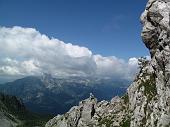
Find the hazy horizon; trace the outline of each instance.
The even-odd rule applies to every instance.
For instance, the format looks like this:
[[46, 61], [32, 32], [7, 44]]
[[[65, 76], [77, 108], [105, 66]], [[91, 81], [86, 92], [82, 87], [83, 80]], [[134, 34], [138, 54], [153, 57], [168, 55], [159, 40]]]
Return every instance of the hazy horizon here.
[[124, 2], [108, 0], [107, 2], [94, 0], [92, 1], [76, 1], [78, 0], [64, 2], [59, 0], [57, 1], [22, 1], [20, 0], [12, 1], [0, 0], [0, 15], [2, 19], [0, 23], [0, 80], [2, 81], [14, 79], [31, 75], [39, 75], [43, 73], [49, 73], [54, 76], [61, 76], [65, 77], [70, 76], [90, 76], [95, 77], [119, 79], [132, 80], [136, 74], [138, 66], [137, 65], [137, 59], [142, 56], [148, 56], [149, 53], [142, 42], [140, 35], [141, 26], [139, 16], [143, 10], [146, 3], [145, 0], [140, 1], [130, 0]]

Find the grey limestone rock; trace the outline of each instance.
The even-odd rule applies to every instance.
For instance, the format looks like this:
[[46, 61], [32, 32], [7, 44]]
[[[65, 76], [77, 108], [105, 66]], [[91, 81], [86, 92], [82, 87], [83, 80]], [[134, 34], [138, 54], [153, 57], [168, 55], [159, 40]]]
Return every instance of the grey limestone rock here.
[[149, 0], [146, 6], [145, 10], [141, 16], [141, 20], [143, 25], [143, 29], [141, 35], [144, 43], [150, 52], [151, 58], [149, 61], [144, 58], [139, 59], [140, 72], [136, 77], [134, 81], [127, 90], [127, 94], [122, 97], [114, 97], [110, 102], [104, 101], [98, 102], [93, 96], [81, 102], [79, 106], [73, 107], [70, 111], [63, 115], [55, 117], [46, 124], [46, 127], [170, 127], [170, 0]]

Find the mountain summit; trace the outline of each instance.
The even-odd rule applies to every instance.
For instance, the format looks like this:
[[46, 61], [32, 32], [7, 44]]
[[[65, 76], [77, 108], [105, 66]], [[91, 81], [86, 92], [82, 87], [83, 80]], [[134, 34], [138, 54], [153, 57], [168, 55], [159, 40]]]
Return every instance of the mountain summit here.
[[141, 16], [141, 19], [143, 26], [142, 34], [141, 35], [145, 45], [149, 49], [151, 56], [151, 60], [149, 61], [143, 58], [139, 59], [140, 67], [140, 71], [136, 78], [127, 91], [127, 94], [122, 97], [115, 97], [109, 102], [105, 101], [97, 102], [96, 98], [92, 97], [80, 102], [79, 106], [76, 106], [70, 109], [71, 110], [63, 115], [59, 115], [54, 118], [47, 123], [45, 127], [169, 127], [170, 125], [170, 0], [149, 0], [147, 4], [144, 12]]
[[49, 74], [44, 74], [41, 76], [30, 76], [11, 82], [0, 85], [0, 91], [6, 94], [17, 96], [23, 100], [23, 102], [28, 109], [33, 112], [47, 114], [62, 114], [66, 112], [73, 106], [78, 104], [80, 100], [82, 100], [88, 97], [89, 93], [93, 93], [99, 100], [110, 100], [113, 96], [118, 95], [123, 95], [126, 91], [127, 88], [126, 81], [115, 81], [107, 79], [94, 79], [78, 77], [60, 78], [55, 78], [53, 77]]

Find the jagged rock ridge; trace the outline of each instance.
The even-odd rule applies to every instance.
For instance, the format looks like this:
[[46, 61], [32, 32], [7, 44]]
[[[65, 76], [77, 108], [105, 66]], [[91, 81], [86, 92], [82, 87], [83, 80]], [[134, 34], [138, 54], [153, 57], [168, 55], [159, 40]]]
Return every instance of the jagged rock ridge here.
[[104, 126], [109, 127], [113, 125], [118, 127], [118, 126], [122, 125], [120, 126], [128, 125], [130, 121], [129, 120], [127, 112], [128, 106], [127, 108], [128, 99], [127, 95], [121, 98], [117, 96], [112, 99], [111, 102], [105, 101], [97, 102], [97, 100], [92, 94], [88, 99], [84, 100], [79, 103], [79, 106], [75, 106], [70, 109], [70, 111], [63, 115], [59, 115], [50, 120], [46, 125], [46, 127], [97, 127]]
[[149, 49], [151, 56], [151, 60], [149, 61], [143, 58], [139, 60], [140, 67], [140, 71], [136, 78], [127, 91], [127, 94], [122, 97], [117, 97], [113, 98], [110, 102], [105, 101], [99, 102], [93, 97], [91, 97], [81, 102], [80, 102], [79, 106], [73, 107], [70, 111], [63, 115], [59, 115], [54, 118], [47, 123], [45, 127], [169, 127], [170, 125], [170, 0], [149, 0], [146, 6], [145, 10], [141, 16], [141, 19], [143, 26], [142, 34], [141, 35], [145, 45]]
[[88, 98], [89, 94], [89, 93], [94, 92], [93, 93], [100, 101], [104, 99], [106, 100], [110, 100], [113, 96], [118, 95], [122, 95], [126, 92], [127, 86], [127, 84], [131, 84], [123, 80], [119, 81], [117, 80], [107, 79], [89, 78], [77, 77], [61, 78], [53, 77], [49, 74], [45, 74], [41, 76], [30, 76], [0, 85], [0, 92], [2, 92], [9, 95], [13, 95], [18, 97], [22, 99], [25, 105], [30, 111], [39, 113], [48, 114], [62, 114], [68, 111], [72, 106], [76, 105], [82, 100]]

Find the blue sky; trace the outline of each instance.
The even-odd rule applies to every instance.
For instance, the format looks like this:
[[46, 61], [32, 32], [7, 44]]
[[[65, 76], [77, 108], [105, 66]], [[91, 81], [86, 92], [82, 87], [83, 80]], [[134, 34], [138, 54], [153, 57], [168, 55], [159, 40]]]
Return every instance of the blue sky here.
[[64, 41], [65, 42], [87, 47], [95, 54], [100, 54], [104, 56], [115, 56], [120, 58], [127, 59], [131, 57], [138, 57], [148, 55], [148, 52], [141, 40], [140, 34], [141, 26], [139, 18], [144, 9], [147, 0], [0, 0], [0, 25], [3, 26], [10, 27], [14, 26], [31, 27], [50, 37], [54, 37]]
[[138, 70], [138, 57], [149, 55], [147, 48], [144, 45], [141, 39], [140, 35], [142, 27], [140, 23], [140, 15], [144, 10], [147, 0], [67, 0], [0, 0], [0, 81], [7, 81], [31, 75], [41, 75], [44, 73], [49, 73], [56, 77], [66, 77], [75, 76], [107, 78], [118, 79], [133, 80]]

